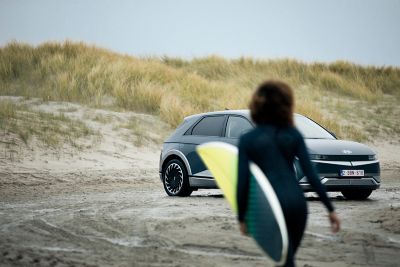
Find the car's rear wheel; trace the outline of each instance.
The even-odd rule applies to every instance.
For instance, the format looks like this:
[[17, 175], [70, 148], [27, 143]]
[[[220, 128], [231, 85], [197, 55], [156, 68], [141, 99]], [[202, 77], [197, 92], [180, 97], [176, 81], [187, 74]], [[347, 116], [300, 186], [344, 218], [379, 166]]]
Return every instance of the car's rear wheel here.
[[369, 189], [345, 189], [347, 190], [342, 190], [341, 192], [346, 199], [355, 200], [363, 200], [368, 198], [371, 194], [373, 190]]
[[164, 188], [166, 192], [169, 196], [188, 196], [194, 191], [190, 188], [187, 171], [185, 167], [181, 161], [176, 159], [173, 159], [168, 162], [165, 167], [162, 174]]

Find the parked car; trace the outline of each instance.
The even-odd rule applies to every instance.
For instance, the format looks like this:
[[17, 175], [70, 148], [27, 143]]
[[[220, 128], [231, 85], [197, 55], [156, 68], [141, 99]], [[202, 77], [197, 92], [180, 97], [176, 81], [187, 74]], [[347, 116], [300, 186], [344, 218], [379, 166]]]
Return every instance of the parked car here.
[[[159, 167], [160, 178], [168, 195], [173, 196], [188, 196], [195, 190], [203, 188], [218, 188], [213, 177], [200, 158], [196, 151], [196, 146], [203, 143], [213, 141], [221, 141], [238, 146], [238, 139], [242, 134], [254, 128], [255, 124], [252, 121], [248, 110], [228, 110], [198, 114], [187, 117], [184, 120], [164, 143], [161, 153]], [[379, 162], [374, 151], [367, 146], [353, 141], [338, 140], [334, 134], [312, 120], [299, 114], [295, 114], [295, 125], [304, 137], [311, 158], [327, 191], [339, 191], [348, 199], [365, 199], [369, 197], [372, 191], [380, 187], [380, 167]], [[295, 160], [294, 167], [298, 180], [304, 191], [311, 191], [312, 189], [301, 169], [299, 162]]]

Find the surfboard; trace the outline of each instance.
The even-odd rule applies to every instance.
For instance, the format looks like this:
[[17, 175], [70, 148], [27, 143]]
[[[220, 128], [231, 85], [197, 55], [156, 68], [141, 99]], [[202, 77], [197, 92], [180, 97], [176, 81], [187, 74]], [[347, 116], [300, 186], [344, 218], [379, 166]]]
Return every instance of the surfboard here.
[[[283, 265], [286, 261], [288, 246], [288, 238], [287, 229], [283, 213], [278, 199], [273, 188], [265, 175], [259, 167], [254, 163], [250, 161], [250, 179], [247, 209], [245, 220], [249, 234], [250, 234], [259, 246], [276, 265]], [[238, 150], [236, 146], [221, 142], [210, 142], [197, 146], [197, 151], [203, 161], [214, 177], [219, 188], [220, 188], [235, 214], [238, 213], [236, 195], [238, 176], [237, 172], [238, 166]]]

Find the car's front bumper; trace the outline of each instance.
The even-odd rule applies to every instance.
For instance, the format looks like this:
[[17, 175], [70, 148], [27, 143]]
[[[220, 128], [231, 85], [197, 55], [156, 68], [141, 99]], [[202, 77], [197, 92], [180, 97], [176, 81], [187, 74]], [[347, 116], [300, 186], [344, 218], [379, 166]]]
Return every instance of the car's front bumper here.
[[[327, 191], [340, 191], [344, 189], [369, 189], [374, 190], [380, 188], [380, 166], [378, 160], [368, 161], [329, 161], [313, 160], [314, 165], [318, 171], [322, 184], [324, 184]], [[364, 170], [364, 177], [343, 177], [339, 175], [342, 170]], [[306, 177], [302, 177], [303, 175], [300, 170], [297, 177], [301, 177], [299, 182], [304, 191], [313, 191]]]
[[[370, 177], [363, 177], [365, 178], [355, 179], [332, 178], [322, 178], [321, 182], [325, 187], [327, 191], [340, 191], [344, 189], [369, 189], [374, 190], [379, 188], [380, 187], [380, 183], [375, 180], [374, 178]], [[313, 189], [309, 183], [300, 183], [300, 185], [303, 189], [305, 191], [313, 191]]]

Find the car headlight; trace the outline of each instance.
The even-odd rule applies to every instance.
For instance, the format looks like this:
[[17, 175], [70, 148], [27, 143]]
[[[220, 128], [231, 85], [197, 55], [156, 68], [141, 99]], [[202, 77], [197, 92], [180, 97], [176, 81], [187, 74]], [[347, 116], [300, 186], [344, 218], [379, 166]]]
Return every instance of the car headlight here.
[[376, 160], [377, 158], [375, 154], [373, 155], [368, 155], [368, 160]]

